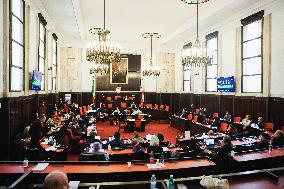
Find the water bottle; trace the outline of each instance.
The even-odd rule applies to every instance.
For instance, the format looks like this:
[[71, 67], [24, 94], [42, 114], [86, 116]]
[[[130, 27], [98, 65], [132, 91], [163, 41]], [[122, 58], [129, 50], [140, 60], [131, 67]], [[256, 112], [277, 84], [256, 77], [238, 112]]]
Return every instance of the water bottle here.
[[28, 159], [26, 157], [23, 162], [23, 167], [28, 167]]
[[151, 176], [151, 178], [150, 189], [155, 189], [156, 187], [156, 178], [154, 174]]
[[161, 164], [162, 166], [164, 163], [164, 157], [163, 152], [160, 157], [160, 161], [159, 161]]
[[105, 153], [105, 160], [108, 161], [109, 161], [109, 154], [107, 153]]
[[269, 154], [270, 154], [272, 150], [272, 144], [270, 140], [269, 146], [269, 150], [268, 148]]
[[108, 151], [111, 151], [111, 145], [109, 143], [108, 147]]
[[153, 164], [155, 160], [154, 157], [153, 152], [151, 152], [150, 157], [150, 162], [149, 160], [150, 164]]
[[174, 189], [174, 182], [173, 175], [170, 175], [170, 178], [168, 182], [168, 189]]
[[232, 149], [231, 154], [232, 157], [235, 156], [235, 151], [233, 150]]

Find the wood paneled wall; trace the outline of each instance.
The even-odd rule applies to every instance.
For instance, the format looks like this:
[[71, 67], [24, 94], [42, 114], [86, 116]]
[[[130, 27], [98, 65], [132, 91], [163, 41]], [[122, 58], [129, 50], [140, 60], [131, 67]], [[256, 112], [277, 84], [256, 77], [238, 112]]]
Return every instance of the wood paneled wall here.
[[[226, 95], [207, 95], [184, 93], [163, 93], [145, 92], [145, 103], [159, 104], [165, 104], [170, 105], [170, 109], [171, 113], [178, 113], [182, 108], [187, 107], [192, 103], [197, 107], [206, 107], [215, 112], [219, 112], [221, 116], [227, 109], [234, 116], [239, 116], [243, 117], [247, 114], [252, 115], [253, 119], [257, 119], [258, 115], [264, 117], [265, 121], [270, 121], [275, 123], [276, 129], [280, 129], [284, 124], [284, 99], [282, 98], [245, 97]], [[90, 104], [92, 97], [90, 92], [64, 92], [56, 94], [34, 95], [21, 97], [1, 98], [0, 101], [1, 105], [0, 112], [0, 122], [1, 124], [0, 141], [2, 145], [2, 149], [0, 155], [0, 159], [8, 159], [11, 151], [11, 144], [16, 134], [24, 129], [28, 125], [32, 123], [36, 118], [36, 114], [38, 111], [38, 106], [41, 101], [45, 101], [48, 107], [52, 108], [59, 98], [64, 98], [65, 94], [71, 94], [72, 102], [77, 102], [81, 106]], [[114, 96], [135, 96], [135, 102], [140, 104], [141, 96], [141, 92], [122, 92], [118, 94], [113, 92], [96, 92], [96, 102], [97, 104], [105, 99], [109, 96], [114, 100]]]

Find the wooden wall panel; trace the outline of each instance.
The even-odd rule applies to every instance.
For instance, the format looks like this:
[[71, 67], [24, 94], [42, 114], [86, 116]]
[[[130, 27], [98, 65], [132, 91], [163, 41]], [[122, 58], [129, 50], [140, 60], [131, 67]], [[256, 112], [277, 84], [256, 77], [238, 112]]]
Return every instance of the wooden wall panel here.
[[284, 126], [284, 99], [282, 98], [270, 98], [269, 101], [269, 107], [268, 120], [274, 123], [276, 123], [276, 127], [277, 129], [281, 129], [282, 126]]
[[228, 95], [224, 96], [226, 95], [222, 96], [221, 100], [220, 101], [220, 110], [219, 114], [222, 115], [224, 115], [225, 111], [229, 111], [232, 116], [236, 115], [234, 113], [234, 96], [226, 96]]
[[200, 98], [200, 107], [205, 107], [212, 111], [213, 112], [220, 112], [220, 96], [214, 95], [201, 95]]

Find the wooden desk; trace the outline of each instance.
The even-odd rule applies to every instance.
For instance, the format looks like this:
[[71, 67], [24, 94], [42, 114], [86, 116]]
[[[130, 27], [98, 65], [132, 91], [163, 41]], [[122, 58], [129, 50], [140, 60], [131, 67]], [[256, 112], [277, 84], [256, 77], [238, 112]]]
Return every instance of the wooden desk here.
[[266, 151], [254, 152], [241, 154], [237, 154], [232, 158], [238, 162], [244, 162], [256, 160], [263, 159], [265, 159], [277, 157], [284, 157], [284, 149], [273, 149], [270, 154], [268, 151]]
[[30, 165], [27, 167], [22, 167], [22, 164], [0, 164], [0, 174], [22, 174], [26, 173], [31, 170], [36, 166], [34, 165]]

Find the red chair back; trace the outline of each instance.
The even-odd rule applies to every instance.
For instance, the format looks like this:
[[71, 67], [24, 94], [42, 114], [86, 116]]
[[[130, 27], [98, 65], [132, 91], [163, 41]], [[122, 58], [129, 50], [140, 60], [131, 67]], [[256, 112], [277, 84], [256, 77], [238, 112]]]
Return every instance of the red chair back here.
[[195, 113], [198, 114], [200, 110], [201, 109], [196, 109]]
[[122, 102], [121, 103], [121, 108], [126, 108], [127, 104]]
[[220, 129], [219, 127], [219, 132], [226, 132], [228, 127], [228, 123], [224, 122], [221, 122]]
[[115, 96], [115, 100], [118, 100], [120, 97], [121, 96]]
[[191, 120], [192, 120], [193, 117], [192, 114], [188, 114], [188, 119]]
[[90, 106], [88, 104], [87, 109], [88, 110], [90, 110]]
[[273, 131], [274, 129], [274, 124], [271, 122], [266, 122], [264, 126], [264, 129], [268, 131]]
[[165, 110], [169, 112], [170, 111], [170, 107], [168, 106], [167, 105]]
[[158, 110], [158, 106], [159, 105], [155, 104], [155, 109]]
[[82, 117], [83, 113], [82, 107], [79, 107], [80, 114]]
[[154, 106], [151, 104], [147, 104], [147, 108], [152, 108]]
[[83, 106], [83, 111], [84, 113], [88, 111], [87, 110], [86, 106]]
[[134, 100], [134, 97], [129, 97], [129, 100], [132, 101]]
[[137, 129], [141, 129], [141, 120], [135, 120], [135, 128]]
[[111, 101], [111, 97], [107, 97], [107, 100], [110, 101]]
[[108, 108], [112, 108], [112, 104], [108, 104], [108, 106], [107, 104]]
[[214, 118], [217, 118], [218, 116], [218, 112], [214, 112], [213, 115]]
[[141, 108], [143, 108], [143, 103], [140, 103], [139, 106]]
[[64, 108], [63, 111], [64, 113], [68, 113], [68, 108], [67, 104], [64, 104]]
[[241, 122], [241, 117], [234, 117], [233, 122]]
[[198, 116], [196, 114], [193, 119], [193, 122], [197, 122]]

